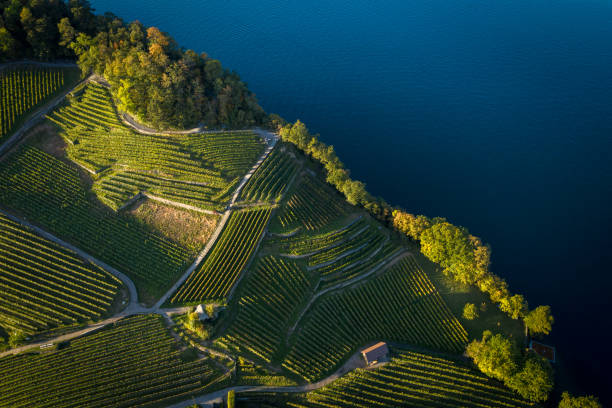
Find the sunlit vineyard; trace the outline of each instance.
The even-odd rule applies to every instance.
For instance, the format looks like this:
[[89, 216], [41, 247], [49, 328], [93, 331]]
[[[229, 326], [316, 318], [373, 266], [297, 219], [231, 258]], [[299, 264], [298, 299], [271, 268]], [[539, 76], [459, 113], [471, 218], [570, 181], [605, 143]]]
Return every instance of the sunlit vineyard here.
[[361, 217], [355, 219], [342, 228], [335, 230], [310, 236], [305, 236], [302, 234], [298, 234], [287, 237], [273, 237], [269, 241], [278, 246], [281, 253], [286, 254], [300, 256], [316, 253], [327, 248], [334, 246], [357, 233], [366, 226], [365, 220]]
[[323, 275], [318, 287], [319, 290], [324, 290], [329, 288], [346, 282], [361, 275], [365, 274], [378, 269], [405, 253], [405, 249], [396, 245], [388, 240], [381, 245], [373, 249], [371, 248], [366, 252], [367, 256], [359, 256], [359, 259], [354, 260], [348, 259], [342, 263], [348, 263], [347, 266], [336, 268], [333, 272]]
[[316, 304], [305, 319], [283, 364], [285, 368], [311, 381], [319, 379], [337, 367], [340, 362], [358, 347], [371, 341], [382, 339], [389, 341], [404, 342], [450, 352], [459, 352], [463, 350], [467, 341], [467, 333], [450, 311], [428, 278], [420, 269], [412, 257], [407, 257], [383, 274], [363, 284], [348, 288], [342, 292], [324, 297]]
[[255, 133], [251, 131], [241, 131], [239, 132], [215, 133], [194, 134], [186, 136], [185, 147], [199, 158], [231, 178], [244, 175], [253, 165], [261, 155], [265, 149], [265, 145], [260, 137]]
[[289, 229], [301, 226], [307, 230], [312, 231], [323, 227], [332, 220], [344, 214], [346, 210], [345, 205], [340, 198], [336, 197], [334, 192], [325, 188], [322, 183], [308, 176], [303, 176], [299, 186], [279, 212], [278, 219], [281, 226], [285, 229]]
[[184, 362], [175, 340], [169, 334], [159, 316], [147, 315], [125, 318], [114, 325], [88, 336], [72, 341], [60, 350], [46, 354], [27, 354], [0, 358], [0, 406], [5, 407], [128, 407], [157, 407], [161, 403], [177, 399], [186, 399], [193, 395], [203, 392], [206, 386], [219, 375], [209, 359]]
[[407, 351], [399, 351], [389, 364], [374, 370], [357, 370], [321, 389], [310, 392], [287, 403], [287, 406], [297, 408], [340, 408], [403, 407], [460, 408], [464, 407], [495, 408], [505, 407], [510, 408], [533, 406], [520, 398], [496, 381], [492, 380], [476, 370], [465, 365], [448, 359]]
[[110, 207], [116, 210], [124, 205], [137, 194], [144, 193], [150, 196], [159, 197], [180, 203], [211, 210], [220, 209], [219, 198], [222, 194], [222, 190], [208, 185], [175, 180], [173, 181], [130, 170], [114, 172], [94, 182], [93, 191], [97, 193], [98, 198]]
[[311, 284], [303, 271], [291, 261], [271, 256], [260, 259], [241, 291], [237, 307], [237, 316], [223, 337], [217, 341], [219, 345], [237, 351], [244, 351], [255, 355], [265, 361], [270, 362], [272, 357], [285, 337], [291, 312], [297, 307], [304, 298]]
[[277, 149], [275, 149], [256, 171], [242, 191], [241, 198], [250, 201], [279, 201], [288, 184], [297, 172], [298, 166], [294, 159]]
[[127, 274], [134, 280], [141, 294], [152, 296], [158, 296], [165, 292], [172, 282], [181, 272], [193, 255], [184, 248], [154, 233], [129, 216], [116, 215], [100, 208], [91, 201], [77, 170], [65, 163], [35, 148], [27, 146], [0, 162], [0, 204], [15, 210], [41, 225], [46, 229]]
[[65, 130], [69, 130], [74, 129], [78, 131], [89, 129], [102, 129], [109, 130], [112, 128], [120, 129], [125, 127], [118, 117], [109, 92], [105, 87], [94, 82], [91, 82], [82, 90], [80, 94], [73, 96], [66, 105], [57, 109], [47, 117], [52, 121]]
[[65, 80], [65, 70], [61, 68], [52, 68], [29, 66], [14, 68], [7, 68], [0, 71], [0, 141], [12, 131], [16, 123], [26, 114], [31, 110], [63, 87]]
[[6, 329], [20, 331], [28, 335], [67, 324], [99, 318], [105, 314], [116, 296], [121, 283], [115, 277], [93, 265], [83, 261], [72, 252], [37, 235], [21, 225], [0, 214], [0, 325]]
[[338, 269], [350, 264], [355, 261], [368, 254], [382, 244], [383, 240], [387, 237], [373, 226], [365, 226], [340, 244], [329, 247], [319, 252], [308, 257], [308, 265], [325, 275], [332, 273]]
[[224, 208], [229, 198], [230, 192], [263, 151], [262, 139], [252, 132], [182, 135], [147, 135], [137, 133], [125, 126], [119, 118], [107, 88], [95, 83], [90, 83], [67, 104], [55, 110], [48, 118], [60, 127], [62, 136], [68, 143], [66, 153], [69, 158], [90, 172], [98, 175], [93, 187], [100, 200], [116, 211], [138, 194], [144, 192], [156, 197], [211, 210]]
[[271, 213], [271, 208], [257, 208], [235, 212], [231, 216], [221, 235], [218, 239], [213, 248], [201, 265], [194, 271], [171, 299], [172, 303], [199, 301], [206, 299], [224, 299], [228, 294], [253, 253], [262, 235]]

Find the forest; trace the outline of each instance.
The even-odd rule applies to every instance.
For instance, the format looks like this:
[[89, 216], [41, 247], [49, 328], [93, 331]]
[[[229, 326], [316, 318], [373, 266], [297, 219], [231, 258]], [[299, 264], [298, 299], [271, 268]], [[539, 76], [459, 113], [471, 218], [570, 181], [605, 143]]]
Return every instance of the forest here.
[[138, 20], [128, 24], [113, 14], [96, 15], [87, 0], [5, 0], [0, 2], [2, 10], [0, 17], [0, 61], [25, 59], [48, 61], [60, 59], [77, 61], [84, 74], [91, 72], [103, 76], [111, 84], [111, 91], [118, 104], [119, 109], [132, 115], [141, 122], [160, 129], [188, 128], [203, 125], [207, 127], [242, 128], [261, 124], [266, 116], [254, 95], [236, 73], [224, 68], [218, 60], [179, 47], [172, 37], [155, 27], [145, 27]]

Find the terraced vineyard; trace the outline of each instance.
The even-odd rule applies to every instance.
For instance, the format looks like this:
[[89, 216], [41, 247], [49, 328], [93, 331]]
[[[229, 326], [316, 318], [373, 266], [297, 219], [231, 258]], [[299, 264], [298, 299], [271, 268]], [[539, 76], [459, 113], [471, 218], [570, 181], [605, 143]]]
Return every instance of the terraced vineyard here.
[[117, 295], [121, 282], [113, 276], [93, 265], [85, 262], [70, 251], [37, 235], [21, 225], [0, 214], [0, 325], [7, 331], [17, 330], [29, 335], [67, 324], [96, 319], [104, 315]]
[[[110, 93], [107, 88], [94, 82], [90, 82], [82, 91], [82, 94], [72, 98], [68, 104], [57, 109], [47, 117], [66, 131], [74, 129], [79, 131], [100, 129], [109, 130], [113, 128], [118, 129], [128, 129], [119, 119], [111, 99]], [[70, 133], [76, 140], [76, 133]]]
[[416, 263], [412, 257], [407, 257], [380, 276], [363, 284], [346, 290], [340, 293], [323, 297], [314, 307], [296, 332], [294, 342], [282, 366], [308, 380], [313, 381], [322, 377], [337, 367], [340, 362], [358, 347], [371, 341], [382, 339], [388, 341], [404, 342], [450, 352], [458, 352], [463, 350], [467, 341], [467, 333], [450, 311], [432, 284]]
[[174, 340], [163, 325], [160, 316], [145, 315], [126, 318], [110, 327], [83, 338], [72, 340], [65, 348], [49, 354], [28, 354], [0, 358], [0, 407], [24, 407], [157, 407], [161, 403], [177, 399], [186, 399], [195, 394], [203, 392], [205, 388], [218, 374], [209, 360], [196, 360], [192, 362], [184, 362]]
[[353, 262], [349, 258], [343, 263], [348, 263], [346, 267], [341, 267], [323, 276], [318, 287], [319, 290], [324, 290], [331, 287], [350, 280], [373, 270], [378, 269], [394, 259], [405, 251], [402, 247], [399, 247], [388, 241], [377, 247], [372, 251], [367, 251], [367, 256], [361, 256]]
[[65, 82], [65, 69], [59, 68], [50, 68], [31, 66], [24, 66], [16, 68], [7, 68], [0, 71], [0, 142], [13, 130], [16, 123], [35, 107], [40, 104], [63, 87]]
[[332, 273], [341, 268], [354, 262], [362, 257], [369, 255], [369, 253], [381, 245], [386, 236], [372, 226], [366, 226], [354, 234], [338, 245], [329, 247], [313, 255], [308, 258], [308, 265], [322, 274], [325, 275]]
[[125, 205], [139, 193], [143, 193], [148, 196], [160, 197], [171, 201], [189, 205], [208, 210], [219, 210], [223, 208], [219, 202], [223, 197], [223, 189], [212, 187], [208, 185], [176, 180], [173, 181], [153, 176], [149, 174], [129, 170], [110, 173], [94, 183], [93, 190], [101, 201], [116, 210]]
[[217, 344], [234, 351], [245, 351], [253, 354], [269, 363], [284, 338], [288, 329], [288, 320], [291, 314], [304, 298], [311, 284], [303, 271], [291, 261], [271, 256], [260, 259], [241, 292], [241, 297], [237, 304], [238, 312], [237, 316], [223, 337], [217, 340]]
[[265, 145], [260, 137], [255, 133], [251, 131], [242, 131], [238, 132], [195, 134], [186, 136], [185, 147], [199, 158], [219, 170], [230, 178], [242, 176], [249, 170], [265, 150]]
[[219, 171], [214, 170], [203, 167], [201, 160], [193, 159], [190, 153], [184, 150], [179, 137], [137, 134], [129, 130], [96, 130], [92, 131], [84, 130], [66, 132], [73, 144], [68, 145], [67, 154], [70, 159], [81, 164], [97, 173], [111, 166], [126, 167], [148, 172], [164, 178], [176, 180], [186, 180], [203, 183], [216, 187], [223, 187], [226, 182]]
[[69, 158], [92, 173], [99, 175], [92, 188], [100, 200], [114, 210], [120, 209], [139, 193], [145, 192], [152, 196], [210, 210], [219, 210], [225, 207], [231, 192], [241, 178], [263, 152], [264, 146], [259, 136], [252, 132], [182, 135], [148, 135], [135, 133], [120, 121], [108, 90], [99, 84], [90, 83], [66, 105], [53, 112], [47, 117], [60, 127], [62, 136], [68, 143], [66, 153]]
[[278, 246], [281, 253], [296, 256], [302, 256], [315, 253], [335, 245], [354, 235], [366, 226], [366, 223], [362, 217], [358, 217], [343, 228], [329, 232], [319, 234], [312, 236], [305, 236], [301, 234], [294, 235], [287, 237], [273, 237], [269, 241]]
[[233, 212], [223, 232], [206, 258], [198, 268], [194, 271], [171, 299], [171, 303], [191, 302], [215, 299], [222, 299], [226, 297], [253, 253], [267, 223], [272, 210], [268, 208], [258, 208]]
[[336, 197], [336, 192], [328, 191], [322, 183], [308, 176], [304, 176], [301, 180], [301, 183], [282, 209], [279, 213], [278, 218], [281, 226], [287, 230], [301, 226], [307, 230], [311, 231], [322, 228], [332, 220], [346, 213], [345, 205], [340, 199]]
[[24, 215], [29, 219], [41, 225], [50, 232], [70, 242], [128, 275], [135, 281], [140, 293], [148, 298], [158, 296], [164, 293], [194, 255], [182, 247], [152, 232], [128, 216], [117, 215], [100, 208], [89, 200], [87, 191], [82, 182], [76, 169], [53, 157], [35, 148], [27, 146], [0, 162], [0, 203]]
[[281, 197], [287, 186], [298, 170], [298, 164], [288, 155], [282, 152], [278, 149], [275, 149], [262, 164], [250, 179], [242, 191], [241, 196], [243, 200], [258, 202], [259, 201], [280, 201]]
[[353, 407], [357, 408], [386, 407], [428, 407], [437, 408], [442, 407], [453, 408], [468, 407], [491, 408], [504, 407], [509, 408], [534, 406], [521, 399], [500, 384], [473, 369], [451, 360], [408, 351], [399, 351], [389, 364], [375, 370], [357, 370], [321, 389], [309, 393], [288, 403], [287, 406], [298, 408], [316, 408], [320, 407], [331, 408]]

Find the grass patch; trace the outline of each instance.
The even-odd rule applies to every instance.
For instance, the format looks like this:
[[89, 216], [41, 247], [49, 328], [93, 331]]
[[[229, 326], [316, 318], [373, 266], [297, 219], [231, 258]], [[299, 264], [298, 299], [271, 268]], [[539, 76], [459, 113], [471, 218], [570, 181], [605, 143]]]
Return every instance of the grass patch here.
[[[416, 245], [412, 244], [415, 258], [421, 267], [431, 279], [454, 315], [458, 317], [463, 327], [467, 330], [469, 339], [480, 339], [484, 330], [490, 330], [495, 333], [501, 333], [516, 340], [521, 345], [524, 339], [524, 329], [521, 321], [512, 319], [491, 302], [488, 296], [475, 287], [461, 284], [444, 275], [440, 267], [427, 259]], [[471, 321], [462, 317], [464, 305], [469, 302], [477, 305], [479, 316]]]
[[151, 227], [160, 234], [193, 251], [197, 251], [208, 242], [218, 223], [220, 217], [217, 215], [202, 213], [183, 209], [158, 203], [147, 198], [136, 203], [129, 211], [132, 216], [143, 223]]

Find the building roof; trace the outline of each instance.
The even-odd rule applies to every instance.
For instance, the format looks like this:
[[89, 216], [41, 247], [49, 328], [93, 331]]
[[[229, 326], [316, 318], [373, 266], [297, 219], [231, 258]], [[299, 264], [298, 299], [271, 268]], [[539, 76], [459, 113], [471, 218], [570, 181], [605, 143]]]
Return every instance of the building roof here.
[[547, 359], [552, 362], [555, 362], [556, 358], [556, 352], [555, 347], [551, 346], [531, 340], [529, 346], [529, 348], [535, 352], [539, 355]]
[[366, 361], [368, 363], [379, 360], [381, 358], [387, 355], [389, 351], [387, 344], [384, 342], [380, 342], [373, 345], [361, 351], [362, 355]]
[[201, 304], [197, 305], [197, 306], [195, 310], [195, 312], [199, 314], [206, 313], [204, 306]]

